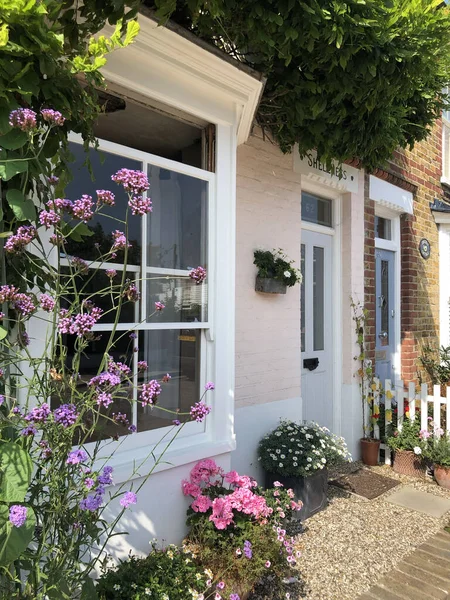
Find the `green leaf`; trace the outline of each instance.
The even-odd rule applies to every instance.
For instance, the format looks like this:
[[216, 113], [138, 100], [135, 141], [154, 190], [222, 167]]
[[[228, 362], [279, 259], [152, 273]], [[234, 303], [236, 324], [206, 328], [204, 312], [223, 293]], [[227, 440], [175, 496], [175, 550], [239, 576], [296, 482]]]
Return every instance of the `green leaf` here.
[[0, 178], [6, 181], [10, 179], [16, 175], [23, 172], [27, 172], [28, 168], [28, 161], [24, 160], [20, 161], [0, 162]]
[[13, 211], [14, 214], [18, 221], [25, 221], [27, 220], [32, 221], [36, 219], [36, 209], [33, 201], [29, 198], [25, 198], [22, 192], [17, 189], [9, 189], [6, 194], [7, 201]]
[[32, 464], [31, 459], [27, 451], [26, 451], [16, 443], [10, 442], [0, 444], [0, 501], [5, 502], [22, 502], [28, 490], [32, 472]]
[[79, 242], [83, 241], [83, 237], [89, 237], [93, 235], [93, 231], [89, 229], [89, 227], [84, 223], [80, 223], [70, 231], [68, 233], [64, 233], [65, 236], [71, 237], [74, 241]]
[[4, 23], [0, 25], [0, 47], [3, 47], [7, 45], [9, 38], [9, 31], [8, 24]]
[[28, 137], [26, 133], [18, 129], [11, 129], [7, 134], [0, 136], [0, 146], [8, 150], [15, 150], [22, 147], [27, 143]]
[[5, 328], [0, 326], [0, 340], [2, 340], [6, 337], [8, 333], [6, 329]]
[[98, 600], [98, 597], [95, 585], [93, 581], [90, 577], [87, 577], [83, 585], [81, 593], [81, 600]]
[[129, 21], [127, 24], [127, 28], [124, 43], [125, 46], [131, 44], [134, 40], [138, 34], [140, 30], [140, 26], [138, 22], [136, 21]]
[[25, 522], [20, 528], [12, 525], [9, 520], [9, 506], [2, 504], [0, 507], [0, 566], [9, 567], [13, 562], [19, 558], [29, 545], [33, 537], [36, 523], [36, 518], [32, 508], [27, 507], [27, 517]]

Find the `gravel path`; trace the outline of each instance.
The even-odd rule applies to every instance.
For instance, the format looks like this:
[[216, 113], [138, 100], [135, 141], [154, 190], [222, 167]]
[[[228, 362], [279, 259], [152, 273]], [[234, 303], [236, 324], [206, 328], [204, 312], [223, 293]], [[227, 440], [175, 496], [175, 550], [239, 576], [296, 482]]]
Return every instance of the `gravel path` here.
[[[385, 498], [400, 487], [394, 488], [382, 496], [370, 501], [330, 486], [329, 498], [330, 502], [327, 509], [307, 520], [305, 524], [305, 532], [299, 536], [299, 547], [303, 553], [299, 563], [299, 569], [306, 591], [296, 597], [310, 600], [354, 600], [397, 564], [409, 553], [449, 522], [449, 516], [438, 519], [385, 502]], [[450, 498], [450, 491], [443, 490], [430, 479], [424, 481], [395, 474], [389, 466], [373, 467], [376, 472], [399, 480], [418, 489], [440, 496]], [[347, 467], [346, 472], [359, 468], [361, 463], [353, 463]]]

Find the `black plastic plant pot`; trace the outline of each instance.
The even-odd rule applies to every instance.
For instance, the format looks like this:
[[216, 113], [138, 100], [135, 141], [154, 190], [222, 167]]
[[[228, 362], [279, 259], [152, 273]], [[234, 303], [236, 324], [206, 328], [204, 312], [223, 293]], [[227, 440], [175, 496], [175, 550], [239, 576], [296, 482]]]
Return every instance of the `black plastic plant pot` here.
[[328, 476], [328, 472], [326, 468], [317, 471], [312, 475], [308, 477], [290, 477], [284, 476], [274, 473], [265, 472], [265, 488], [273, 488], [275, 480], [281, 482], [286, 490], [290, 488], [294, 491], [295, 501], [301, 501], [303, 505], [301, 510], [294, 513], [294, 517], [303, 521], [324, 509], [327, 505]]

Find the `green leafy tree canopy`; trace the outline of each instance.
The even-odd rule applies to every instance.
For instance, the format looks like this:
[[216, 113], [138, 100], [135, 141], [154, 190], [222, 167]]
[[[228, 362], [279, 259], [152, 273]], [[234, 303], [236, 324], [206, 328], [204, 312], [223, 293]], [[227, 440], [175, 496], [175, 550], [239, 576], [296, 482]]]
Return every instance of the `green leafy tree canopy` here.
[[450, 80], [450, 10], [439, 0], [146, 0], [146, 4], [155, 9], [163, 22], [169, 17], [236, 58], [263, 73], [268, 78], [258, 116], [259, 123], [273, 135], [283, 151], [290, 151], [297, 142], [301, 156], [315, 147], [323, 160], [359, 158], [367, 168], [377, 167], [389, 158], [397, 147], [410, 147], [425, 137], [445, 106], [446, 97], [442, 90]]

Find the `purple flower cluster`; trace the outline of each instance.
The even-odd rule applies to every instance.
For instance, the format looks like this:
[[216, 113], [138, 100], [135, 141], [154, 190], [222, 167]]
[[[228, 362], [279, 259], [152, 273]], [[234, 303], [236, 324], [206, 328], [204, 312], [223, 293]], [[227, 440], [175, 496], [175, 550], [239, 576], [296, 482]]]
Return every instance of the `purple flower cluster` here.
[[59, 178], [58, 177], [54, 175], [50, 175], [48, 178], [48, 184], [51, 185], [55, 185], [59, 182]]
[[30, 109], [19, 108], [11, 112], [9, 116], [9, 123], [11, 127], [17, 128], [25, 132], [29, 132], [37, 128], [37, 116], [36, 112]]
[[138, 215], [142, 216], [151, 212], [152, 212], [152, 203], [150, 199], [146, 197], [140, 196], [133, 196], [128, 203], [132, 213], [134, 216]]
[[199, 266], [198, 267], [191, 269], [188, 274], [190, 278], [196, 282], [196, 284], [201, 284], [206, 278], [207, 274], [206, 270], [203, 267]]
[[98, 478], [98, 483], [102, 485], [112, 485], [113, 483], [112, 473], [113, 471], [113, 467], [106, 465], [103, 469], [102, 473]]
[[102, 388], [108, 386], [114, 387], [121, 383], [121, 379], [118, 375], [108, 372], [104, 372], [96, 376], [95, 376], [90, 380], [88, 385], [97, 387]]
[[54, 310], [56, 302], [55, 301], [52, 296], [46, 293], [45, 293], [41, 295], [40, 300], [41, 307], [44, 311], [48, 312], [52, 312]]
[[148, 369], [148, 365], [146, 361], [138, 361], [137, 365], [138, 369], [138, 371], [144, 371]]
[[96, 401], [97, 405], [107, 408], [113, 401], [112, 395], [109, 393], [105, 392], [101, 392], [96, 396]]
[[26, 226], [21, 226], [17, 229], [16, 234], [10, 236], [5, 243], [5, 250], [10, 253], [18, 253], [22, 251], [30, 242], [36, 238], [37, 231], [35, 227], [31, 225], [24, 225]]
[[71, 465], [76, 465], [81, 463], [87, 460], [88, 456], [86, 452], [82, 449], [78, 449], [70, 452], [66, 461], [66, 464]]
[[134, 195], [139, 195], [148, 190], [149, 184], [147, 176], [142, 171], [123, 168], [110, 177], [112, 180], [118, 184], [123, 186], [124, 190]]
[[9, 520], [13, 526], [17, 527], [21, 527], [26, 522], [27, 514], [27, 507], [20, 505], [12, 505], [9, 510]]
[[60, 223], [61, 222], [62, 214], [65, 211], [69, 212], [72, 208], [72, 204], [70, 200], [59, 198], [55, 198], [57, 199], [49, 200], [46, 204], [47, 210], [42, 210], [39, 215], [39, 222], [47, 229]]
[[54, 421], [59, 424], [66, 428], [71, 426], [77, 421], [78, 415], [75, 405], [71, 404], [64, 404], [54, 410]]
[[205, 386], [205, 391], [211, 391], [215, 389], [215, 384], [212, 382], [207, 382]]
[[65, 119], [60, 112], [52, 109], [41, 109], [41, 115], [44, 121], [52, 125], [63, 126]]
[[123, 376], [128, 377], [131, 373], [131, 369], [125, 364], [121, 362], [116, 362], [110, 357], [108, 364], [107, 370], [109, 373], [113, 373], [119, 376]]
[[[103, 496], [105, 492], [105, 486], [113, 484], [112, 474], [113, 468], [109, 466], [105, 466], [101, 474], [97, 477], [97, 481], [95, 482], [92, 477], [86, 478], [84, 483], [88, 489], [92, 489], [95, 486], [97, 486], [95, 490], [79, 503], [80, 509], [92, 512], [98, 511], [103, 501]], [[87, 470], [84, 472], [91, 472]]]
[[30, 425], [21, 430], [20, 433], [21, 436], [25, 437], [29, 436], [33, 436], [37, 434], [37, 430], [34, 426]]
[[71, 257], [71, 265], [80, 273], [87, 273], [89, 269], [87, 262], [82, 259], [78, 257]]
[[140, 398], [142, 406], [153, 405], [157, 403], [157, 398], [161, 392], [161, 386], [157, 380], [153, 379], [147, 383], [143, 383], [141, 391]]
[[9, 285], [0, 286], [0, 304], [5, 303], [10, 303], [15, 310], [24, 317], [30, 316], [35, 310], [35, 306], [31, 297], [24, 293], [21, 293], [15, 286]]
[[137, 497], [135, 493], [130, 491], [126, 492], [125, 492], [124, 496], [121, 498], [120, 503], [124, 508], [128, 508], [129, 506], [137, 503]]
[[105, 270], [105, 273], [108, 278], [112, 279], [117, 276], [117, 271], [114, 269], [109, 269]]
[[79, 505], [81, 509], [86, 511], [93, 512], [97, 511], [100, 507], [103, 501], [104, 488], [100, 486], [93, 494], [89, 494], [86, 498], [81, 501]]
[[84, 222], [88, 221], [92, 218], [93, 214], [93, 203], [91, 195], [82, 195], [80, 199], [75, 200], [72, 204], [72, 214]]
[[212, 408], [203, 402], [197, 402], [192, 406], [190, 411], [190, 415], [192, 419], [198, 422], [203, 422], [207, 415], [211, 412]]
[[162, 311], [165, 307], [166, 306], [162, 303], [158, 301], [156, 302], [155, 303], [155, 310], [158, 311]]
[[134, 282], [127, 282], [127, 286], [123, 292], [123, 296], [132, 302], [137, 302], [140, 298], [140, 294]]
[[68, 311], [65, 309], [61, 310], [60, 315], [60, 320], [58, 324], [58, 328], [61, 333], [68, 334], [77, 335], [77, 337], [82, 337], [91, 331], [93, 327], [101, 317], [103, 310], [94, 306], [88, 306], [88, 312], [78, 314], [74, 316], [72, 315], [68, 315]]
[[52, 450], [49, 445], [48, 441], [44, 440], [43, 440], [39, 442], [39, 445], [42, 450], [42, 456], [44, 459], [48, 459], [53, 454]]
[[127, 426], [129, 425], [129, 421], [126, 414], [122, 413], [118, 412], [120, 413], [113, 413], [112, 415], [113, 422], [119, 425]]
[[246, 540], [244, 542], [244, 554], [247, 559], [251, 559], [252, 557], [252, 545], [250, 541]]
[[111, 250], [114, 251], [119, 250], [123, 250], [128, 247], [129, 249], [132, 245], [128, 243], [126, 237], [124, 233], [118, 230], [115, 230], [112, 234], [114, 241], [113, 245]]
[[24, 417], [26, 422], [35, 423], [46, 423], [50, 415], [50, 407], [47, 403], [43, 403], [43, 404], [39, 406], [34, 408]]
[[111, 206], [115, 206], [115, 196], [111, 191], [107, 190], [96, 190], [97, 198], [97, 205], [104, 204]]

